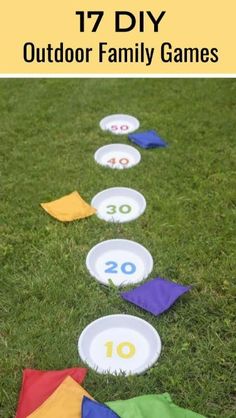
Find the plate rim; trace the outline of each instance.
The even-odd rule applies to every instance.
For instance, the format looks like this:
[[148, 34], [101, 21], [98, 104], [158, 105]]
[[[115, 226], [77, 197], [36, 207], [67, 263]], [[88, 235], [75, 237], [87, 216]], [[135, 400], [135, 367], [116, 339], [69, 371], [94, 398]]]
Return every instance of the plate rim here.
[[[151, 330], [157, 341], [158, 349], [152, 357], [150, 361], [147, 366], [143, 366], [138, 368], [138, 372], [125, 372], [125, 376], [134, 375], [138, 375], [142, 374], [153, 366], [156, 362], [160, 356], [162, 351], [162, 341], [160, 336], [157, 330], [148, 322], [140, 317], [128, 314], [112, 314], [110, 315], [106, 315], [96, 319], [88, 324], [83, 330], [80, 335], [78, 339], [78, 344], [77, 344], [79, 356], [83, 362], [95, 371], [100, 374], [106, 374], [115, 375], [115, 372], [109, 372], [109, 370], [106, 371], [98, 367], [95, 367], [95, 364], [87, 360], [83, 350], [81, 348], [83, 338], [85, 333], [86, 333], [87, 329], [91, 328], [94, 324], [103, 320], [107, 318], [118, 317], [125, 318], [129, 317], [145, 324]], [[118, 375], [122, 373], [117, 372]]]
[[[90, 266], [89, 265], [89, 259], [96, 248], [102, 246], [102, 244], [113, 241], [117, 241], [128, 242], [134, 244], [138, 246], [144, 250], [148, 256], [150, 261], [150, 270], [143, 278], [143, 279], [137, 282], [133, 283], [133, 285], [137, 285], [139, 283], [143, 282], [151, 273], [153, 269], [154, 263], [153, 257], [152, 256], [149, 250], [143, 245], [135, 241], [127, 239], [119, 238], [114, 238], [116, 239], [112, 239], [104, 240], [96, 244], [91, 248], [87, 254], [86, 259], [86, 267], [91, 276], [99, 283], [105, 286], [109, 286], [110, 285], [104, 283], [100, 281], [96, 275], [95, 277], [95, 272], [91, 270]], [[115, 286], [119, 289], [121, 287], [129, 286], [131, 284], [122, 285], [121, 283], [119, 286]]]

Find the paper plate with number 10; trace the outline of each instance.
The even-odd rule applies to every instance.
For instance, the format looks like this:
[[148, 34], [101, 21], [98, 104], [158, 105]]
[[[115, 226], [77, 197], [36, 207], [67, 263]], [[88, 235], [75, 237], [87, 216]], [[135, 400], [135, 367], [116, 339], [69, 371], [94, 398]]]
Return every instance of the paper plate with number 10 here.
[[101, 165], [109, 167], [114, 169], [115, 168], [120, 169], [129, 168], [139, 163], [141, 159], [141, 156], [138, 150], [131, 146], [124, 144], [110, 144], [102, 147], [98, 149], [94, 155], [94, 160]]
[[133, 189], [128, 188], [124, 187], [113, 187], [105, 190], [99, 193], [93, 198], [91, 203], [92, 207], [96, 208], [97, 212], [96, 213], [98, 217], [108, 222], [117, 222], [121, 223], [128, 222], [137, 218], [145, 211], [146, 205], [146, 201], [142, 194]]
[[105, 285], [108, 285], [110, 281], [116, 286], [123, 286], [137, 283], [148, 277], [152, 270], [153, 266], [153, 260], [151, 255], [145, 247], [136, 242], [123, 239], [113, 239], [111, 240], [104, 241], [94, 246], [89, 252], [86, 259], [86, 265], [91, 275], [96, 278], [99, 282]]
[[83, 331], [80, 336], [78, 343], [78, 348], [79, 354], [82, 360], [99, 373], [122, 374], [128, 375], [139, 374], [144, 372], [156, 362], [161, 352], [161, 341], [158, 333], [149, 323], [140, 318], [134, 316], [118, 314], [119, 315], [111, 315], [100, 318], [89, 324]]

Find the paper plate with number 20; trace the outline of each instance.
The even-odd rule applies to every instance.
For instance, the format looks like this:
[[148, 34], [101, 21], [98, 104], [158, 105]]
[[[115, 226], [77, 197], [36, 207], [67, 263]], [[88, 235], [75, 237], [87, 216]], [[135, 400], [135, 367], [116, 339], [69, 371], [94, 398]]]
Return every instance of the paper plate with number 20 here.
[[116, 286], [125, 286], [138, 283], [148, 277], [152, 270], [153, 266], [153, 258], [147, 249], [138, 243], [130, 240], [122, 239], [113, 239], [111, 240], [104, 241], [94, 246], [89, 252], [86, 259], [86, 265], [91, 275], [102, 284], [107, 285], [111, 282]]

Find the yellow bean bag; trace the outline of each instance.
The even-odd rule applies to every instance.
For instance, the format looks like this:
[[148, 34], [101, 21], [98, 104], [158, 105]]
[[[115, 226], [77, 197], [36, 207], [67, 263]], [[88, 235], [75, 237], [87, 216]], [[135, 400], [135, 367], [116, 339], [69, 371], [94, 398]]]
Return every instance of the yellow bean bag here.
[[31, 414], [26, 418], [81, 418], [81, 408], [82, 400], [84, 396], [92, 398], [74, 379], [68, 376], [47, 400]]
[[51, 202], [41, 203], [41, 207], [50, 215], [60, 221], [65, 222], [73, 221], [79, 219], [91, 216], [96, 213], [96, 209], [91, 206], [83, 200], [77, 191], [75, 191], [69, 194]]

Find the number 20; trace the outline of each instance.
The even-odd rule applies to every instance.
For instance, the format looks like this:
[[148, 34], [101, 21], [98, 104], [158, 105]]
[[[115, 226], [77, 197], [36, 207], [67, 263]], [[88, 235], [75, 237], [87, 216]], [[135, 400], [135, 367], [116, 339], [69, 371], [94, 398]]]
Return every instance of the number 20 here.
[[[120, 268], [122, 272], [122, 273], [127, 274], [133, 274], [136, 270], [136, 265], [130, 262], [126, 262], [122, 264]], [[108, 266], [112, 266], [105, 270], [105, 273], [116, 273], [114, 274], [118, 273], [117, 267], [118, 269], [118, 264], [114, 261], [107, 261], [105, 264]]]

